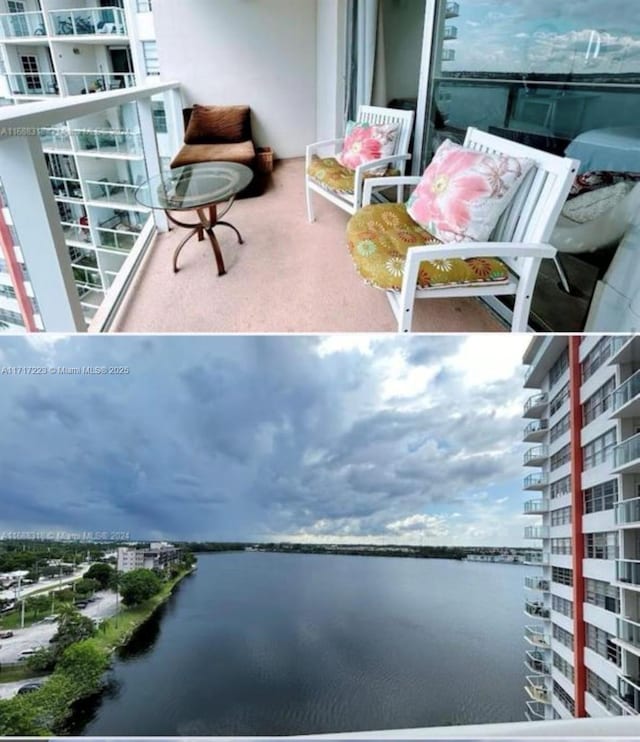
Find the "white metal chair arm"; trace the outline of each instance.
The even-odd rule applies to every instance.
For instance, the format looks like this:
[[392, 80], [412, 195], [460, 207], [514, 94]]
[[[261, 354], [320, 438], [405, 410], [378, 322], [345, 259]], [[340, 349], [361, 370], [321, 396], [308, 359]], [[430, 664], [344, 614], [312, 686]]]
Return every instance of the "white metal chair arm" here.
[[[366, 179], [364, 186], [363, 197], [363, 206], [371, 205], [372, 199], [373, 189], [378, 188], [387, 188], [398, 187], [398, 189], [408, 186], [417, 186], [421, 180], [421, 176], [400, 176], [398, 177], [383, 177]], [[398, 202], [403, 200], [399, 197]]]
[[359, 172], [360, 173], [386, 166], [392, 165], [397, 162], [407, 162], [412, 159], [410, 154], [401, 154], [399, 155], [391, 156], [383, 158], [360, 165], [356, 170], [356, 178]]
[[406, 261], [410, 262], [446, 258], [455, 258], [468, 259], [476, 257], [535, 258], [555, 258], [557, 251], [552, 245], [528, 243], [472, 242], [468, 243], [451, 243], [420, 246], [409, 248]]

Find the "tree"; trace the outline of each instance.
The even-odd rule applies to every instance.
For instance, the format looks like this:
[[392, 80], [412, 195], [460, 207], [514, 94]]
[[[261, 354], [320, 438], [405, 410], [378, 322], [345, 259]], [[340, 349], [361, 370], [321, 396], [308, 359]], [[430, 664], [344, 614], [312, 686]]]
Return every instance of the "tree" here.
[[96, 627], [91, 619], [81, 614], [75, 609], [69, 606], [65, 606], [61, 611], [58, 623], [58, 630], [52, 641], [54, 642], [56, 647], [55, 652], [58, 658], [65, 650], [74, 643], [82, 641], [91, 637], [96, 633]]
[[75, 583], [75, 590], [76, 594], [83, 596], [87, 596], [91, 595], [97, 591], [100, 587], [100, 583], [96, 579], [84, 578]]
[[119, 588], [123, 603], [128, 606], [137, 605], [147, 600], [160, 591], [162, 584], [160, 579], [153, 571], [146, 569], [138, 569], [126, 573], [121, 576], [120, 581]]
[[112, 586], [115, 578], [115, 571], [111, 565], [100, 562], [92, 565], [85, 575], [85, 578], [95, 580], [99, 583], [101, 589], [106, 589]]
[[91, 642], [81, 641], [66, 648], [58, 661], [56, 672], [65, 674], [72, 679], [74, 683], [86, 689], [96, 688], [99, 684], [102, 676], [109, 665], [109, 658]]
[[36, 673], [48, 672], [54, 668], [56, 663], [56, 656], [53, 650], [44, 648], [41, 648], [38, 652], [30, 657], [27, 662], [29, 669], [33, 670]]

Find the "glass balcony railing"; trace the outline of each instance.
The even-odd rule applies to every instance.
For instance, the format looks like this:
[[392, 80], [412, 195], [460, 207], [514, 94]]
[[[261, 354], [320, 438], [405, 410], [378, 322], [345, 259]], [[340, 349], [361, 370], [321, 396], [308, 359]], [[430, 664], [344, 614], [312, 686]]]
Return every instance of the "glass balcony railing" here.
[[544, 436], [548, 430], [548, 420], [544, 419], [539, 420], [535, 420], [529, 423], [524, 429], [523, 438], [525, 441], [530, 440], [535, 440]]
[[548, 395], [545, 393], [540, 393], [529, 398], [525, 404], [524, 409], [524, 417], [538, 417], [546, 407], [548, 400]]
[[5, 39], [46, 36], [46, 31], [44, 23], [44, 17], [42, 13], [38, 11], [33, 12], [15, 13], [6, 13], [0, 14], [0, 32]]
[[65, 83], [66, 89], [68, 95], [80, 95], [134, 87], [136, 83], [135, 75], [128, 73], [123, 73], [119, 74], [113, 73], [104, 74], [104, 73], [92, 72], [94, 73], [66, 73], [62, 75]]
[[549, 528], [546, 526], [527, 526], [524, 531], [524, 537], [527, 539], [545, 539], [549, 538]]
[[542, 472], [537, 472], [529, 475], [524, 479], [523, 488], [526, 489], [541, 489], [545, 487], [548, 481], [547, 474]]
[[527, 711], [525, 712], [528, 720], [532, 722], [540, 720], [544, 720], [546, 717], [545, 708], [546, 708], [544, 703], [536, 701], [527, 701], [526, 703]]
[[49, 72], [40, 72], [32, 74], [18, 73], [8, 73], [7, 78], [10, 90], [13, 95], [34, 96], [58, 96], [60, 92], [59, 87], [55, 73]]
[[545, 592], [549, 591], [550, 587], [549, 581], [539, 576], [526, 576], [525, 579], [525, 586], [527, 589], [541, 591]]
[[551, 702], [551, 695], [547, 687], [545, 678], [541, 675], [536, 675], [532, 676], [527, 676], [527, 684], [525, 688], [532, 700], [541, 703], [546, 704]]
[[458, 2], [447, 2], [446, 7], [446, 19], [457, 17], [459, 17], [460, 7]]
[[142, 141], [141, 136], [138, 132], [127, 130], [105, 129], [74, 129], [70, 130], [74, 150], [78, 152], [87, 152], [105, 154], [114, 154], [138, 158], [142, 157]]
[[640, 678], [628, 676], [618, 678], [618, 693], [621, 700], [632, 714], [640, 714]]
[[456, 53], [454, 49], [443, 49], [441, 58], [443, 62], [448, 62], [455, 61]]
[[624, 560], [617, 560], [616, 565], [616, 571], [617, 581], [640, 587], [640, 560], [632, 560], [626, 559]]
[[60, 199], [81, 200], [83, 196], [80, 180], [73, 178], [65, 178], [53, 176], [50, 179], [55, 197]]
[[67, 244], [78, 245], [90, 244], [92, 240], [90, 229], [87, 225], [75, 222], [69, 222], [61, 221], [63, 231]]
[[525, 613], [530, 616], [539, 618], [548, 619], [550, 616], [550, 611], [543, 603], [526, 601], [525, 604]]
[[532, 645], [543, 648], [550, 648], [550, 640], [549, 636], [541, 627], [533, 626], [525, 626], [525, 639]]
[[51, 127], [40, 127], [40, 137], [44, 151], [67, 152], [72, 152], [72, 145], [69, 130], [66, 125]]
[[537, 650], [530, 650], [526, 652], [525, 665], [534, 673], [542, 675], [550, 675], [550, 667], [544, 652]]
[[635, 373], [614, 391], [612, 408], [613, 412], [618, 410], [640, 394], [640, 370]]
[[544, 461], [548, 456], [548, 448], [545, 446], [537, 446], [528, 450], [525, 454], [523, 460], [524, 466], [535, 466]]
[[633, 621], [628, 618], [618, 618], [617, 627], [617, 635], [620, 640], [629, 644], [638, 649], [640, 649], [640, 622]]
[[535, 500], [531, 500], [524, 503], [524, 513], [530, 515], [538, 515], [543, 514], [547, 512], [549, 508], [549, 501], [546, 499], [539, 499]]
[[458, 36], [458, 28], [452, 25], [446, 25], [444, 31], [444, 41], [452, 40], [456, 40]]
[[533, 550], [523, 553], [523, 563], [526, 564], [535, 565], [548, 564], [548, 558], [541, 549], [537, 551]]
[[626, 525], [636, 523], [640, 523], [640, 497], [623, 501], [616, 504], [616, 523], [620, 525]]
[[85, 182], [88, 200], [95, 202], [113, 203], [114, 204], [128, 206], [140, 209], [140, 205], [135, 198], [135, 193], [138, 188], [137, 185], [124, 182], [122, 183], [113, 183], [106, 180], [97, 181], [89, 180]]
[[615, 447], [614, 450], [614, 467], [617, 468], [626, 466], [639, 459], [640, 459], [640, 434], [636, 434]]
[[111, 36], [127, 36], [127, 31], [124, 11], [117, 7], [102, 7], [98, 8], [80, 8], [55, 10], [48, 12], [53, 32], [56, 36], [92, 36], [96, 35]]
[[136, 243], [138, 235], [121, 232], [114, 230], [100, 227], [95, 230], [98, 236], [98, 249], [127, 253], [131, 251]]

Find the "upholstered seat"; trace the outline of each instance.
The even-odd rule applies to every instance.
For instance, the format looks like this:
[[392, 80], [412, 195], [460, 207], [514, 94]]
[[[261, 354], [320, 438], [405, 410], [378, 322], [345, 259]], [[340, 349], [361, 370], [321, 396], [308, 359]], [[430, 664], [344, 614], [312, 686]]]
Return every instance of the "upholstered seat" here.
[[185, 144], [171, 163], [171, 167], [175, 168], [205, 162], [216, 162], [227, 161], [242, 164], [248, 167], [254, 167], [256, 152], [252, 140], [238, 143], [201, 144], [193, 145]]
[[[367, 205], [351, 218], [347, 230], [348, 245], [357, 270], [367, 284], [386, 291], [401, 292], [406, 259], [409, 248], [422, 245], [436, 245], [443, 244], [410, 218], [404, 203]], [[477, 257], [466, 260], [457, 258], [447, 258], [445, 253], [442, 260], [423, 261], [420, 266], [417, 284], [420, 289], [457, 286], [475, 286], [509, 281], [508, 267], [498, 259]]]
[[[321, 187], [335, 194], [349, 194], [353, 195], [355, 190], [354, 171], [342, 165], [333, 157], [329, 157], [321, 158], [314, 154], [307, 170], [307, 174], [312, 181]], [[385, 177], [395, 177], [401, 175], [400, 171], [392, 168], [388, 168]], [[377, 177], [381, 176], [370, 173], [365, 173], [363, 178]]]

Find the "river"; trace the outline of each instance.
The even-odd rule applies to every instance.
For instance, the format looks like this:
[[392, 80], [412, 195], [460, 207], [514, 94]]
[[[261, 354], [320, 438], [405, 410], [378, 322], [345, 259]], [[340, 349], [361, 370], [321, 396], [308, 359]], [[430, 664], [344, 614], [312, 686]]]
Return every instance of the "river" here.
[[523, 585], [526, 568], [514, 565], [394, 558], [254, 553], [200, 555], [198, 570], [181, 583], [172, 598], [141, 630], [116, 660], [103, 696], [79, 706], [68, 732], [76, 735], [105, 736], [183, 736], [307, 734], [524, 720], [525, 696]]

